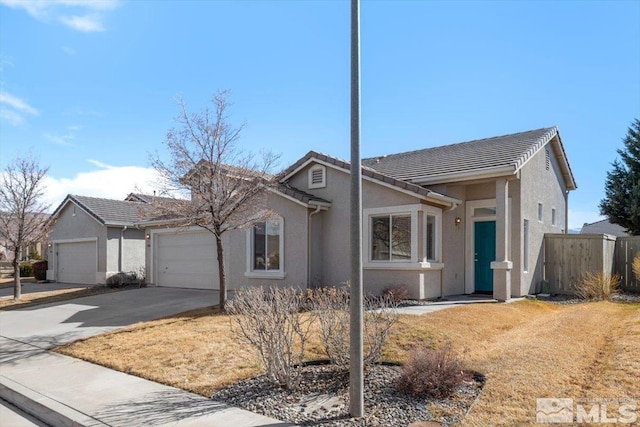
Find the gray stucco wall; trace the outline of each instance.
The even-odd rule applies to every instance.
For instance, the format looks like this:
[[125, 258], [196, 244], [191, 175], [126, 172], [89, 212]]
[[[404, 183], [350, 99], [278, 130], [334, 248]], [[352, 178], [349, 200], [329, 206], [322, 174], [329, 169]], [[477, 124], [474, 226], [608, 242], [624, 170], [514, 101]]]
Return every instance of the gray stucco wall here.
[[[457, 295], [464, 294], [465, 288], [465, 229], [466, 219], [465, 204], [463, 203], [456, 208], [450, 211], [443, 213], [443, 237], [442, 241], [443, 253], [442, 260], [444, 264], [443, 274], [444, 290], [444, 295]], [[446, 191], [446, 195], [462, 200], [466, 200], [466, 186], [462, 185], [450, 185], [439, 191]], [[459, 225], [455, 224], [455, 218], [460, 218], [461, 221]]]
[[[311, 286], [331, 286], [345, 284], [350, 278], [350, 249], [349, 238], [350, 228], [349, 224], [350, 206], [350, 176], [347, 172], [330, 167], [326, 167], [326, 188], [308, 189], [308, 169], [313, 165], [308, 165], [289, 181], [295, 187], [330, 201], [332, 204], [328, 211], [324, 211], [312, 217], [312, 226], [314, 231], [311, 235], [313, 252], [312, 275]], [[421, 279], [427, 289], [427, 294], [432, 295], [437, 289], [437, 297], [440, 292], [440, 271], [418, 270], [390, 270], [365, 268], [363, 275], [364, 288], [366, 293], [380, 293], [386, 286], [407, 285], [412, 296], [419, 297]], [[419, 204], [421, 200], [412, 196], [367, 180], [363, 180], [362, 192], [363, 196], [363, 209]], [[363, 257], [367, 256], [367, 248], [363, 248]], [[420, 244], [418, 257], [421, 257], [422, 248]]]
[[[548, 142], [522, 169], [521, 175], [522, 199], [520, 204], [521, 208], [516, 236], [519, 243], [523, 240], [523, 225], [524, 219], [529, 219], [529, 267], [526, 273], [523, 268], [523, 263], [514, 264], [513, 276], [520, 278], [520, 287], [516, 296], [539, 292], [543, 275], [543, 258], [542, 254], [544, 234], [565, 232], [565, 213], [567, 208], [565, 198], [566, 187], [552, 148]], [[543, 217], [542, 222], [538, 221], [538, 203], [542, 203], [543, 209]], [[549, 170], [546, 166], [546, 149], [549, 149], [550, 159]], [[556, 209], [556, 226], [552, 225], [552, 209]], [[519, 244], [520, 250], [519, 258], [524, 255], [523, 245]]]
[[[107, 227], [107, 257], [106, 261], [107, 269], [107, 276], [120, 272], [127, 272], [136, 271], [145, 266], [145, 238], [144, 230], [129, 228], [123, 231], [123, 227]], [[121, 238], [122, 240], [122, 261], [121, 258]]]
[[236, 230], [229, 233], [225, 242], [227, 248], [226, 253], [226, 265], [228, 289], [232, 290], [245, 286], [256, 286], [265, 285], [288, 286], [306, 288], [307, 278], [307, 217], [309, 210], [303, 206], [278, 195], [272, 193], [268, 198], [267, 204], [269, 209], [283, 217], [284, 221], [284, 271], [287, 276], [283, 279], [259, 278], [245, 277], [247, 262], [247, 230]]
[[[97, 245], [98, 269], [96, 273], [96, 283], [104, 285], [107, 277], [120, 271], [134, 271], [145, 266], [145, 243], [143, 230], [130, 228], [125, 231], [123, 237], [123, 253], [122, 266], [120, 270], [120, 242], [122, 227], [108, 227], [101, 224], [79, 207], [71, 202], [62, 209], [50, 233], [51, 242], [62, 241], [70, 241], [89, 238], [97, 238]], [[50, 262], [49, 277], [54, 277], [55, 262]], [[53, 246], [49, 254], [50, 260], [54, 259]]]
[[[97, 252], [98, 266], [97, 277], [101, 278], [106, 277], [107, 265], [106, 259], [107, 255], [107, 228], [101, 224], [99, 222], [73, 203], [68, 203], [59, 214], [51, 230], [49, 237], [50, 241], [55, 244], [56, 241], [69, 241], [77, 239], [93, 238], [97, 238]], [[54, 277], [55, 259], [54, 246], [50, 249], [49, 258], [49, 268], [48, 277]], [[104, 278], [96, 282], [99, 283], [104, 283]]]

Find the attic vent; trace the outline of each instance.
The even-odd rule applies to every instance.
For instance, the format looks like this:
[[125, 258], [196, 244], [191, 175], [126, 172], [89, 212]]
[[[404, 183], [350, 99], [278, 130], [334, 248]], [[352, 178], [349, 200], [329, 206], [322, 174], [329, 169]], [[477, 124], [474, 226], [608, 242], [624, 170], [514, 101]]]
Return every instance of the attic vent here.
[[309, 169], [309, 188], [311, 189], [318, 188], [322, 188], [326, 187], [326, 167], [321, 165], [315, 165]]
[[546, 150], [545, 148], [546, 156], [546, 160], [545, 167], [546, 165], [546, 170], [549, 170], [550, 168], [550, 153], [548, 147]]

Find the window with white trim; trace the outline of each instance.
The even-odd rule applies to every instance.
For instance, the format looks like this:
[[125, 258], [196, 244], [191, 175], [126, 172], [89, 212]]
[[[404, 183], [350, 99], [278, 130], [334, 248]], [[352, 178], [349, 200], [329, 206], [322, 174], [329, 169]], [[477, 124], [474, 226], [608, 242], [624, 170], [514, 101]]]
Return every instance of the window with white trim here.
[[554, 209], [553, 207], [551, 213], [551, 218], [552, 226], [556, 226], [557, 224], [557, 220], [556, 216], [557, 216], [555, 207]]
[[441, 262], [442, 244], [442, 209], [421, 204], [406, 205], [364, 209], [363, 249], [365, 250], [364, 267], [372, 269], [433, 269], [442, 268]]
[[411, 260], [412, 256], [411, 249], [411, 214], [390, 214], [390, 215], [371, 216], [371, 261], [402, 261]]
[[267, 221], [259, 222], [254, 224], [253, 228], [248, 231], [248, 259], [247, 265], [248, 275], [269, 277], [283, 274], [284, 267], [283, 246], [284, 242], [283, 235], [283, 218], [278, 218]]
[[308, 185], [309, 189], [322, 188], [326, 187], [326, 166], [316, 164], [309, 169], [308, 174]]

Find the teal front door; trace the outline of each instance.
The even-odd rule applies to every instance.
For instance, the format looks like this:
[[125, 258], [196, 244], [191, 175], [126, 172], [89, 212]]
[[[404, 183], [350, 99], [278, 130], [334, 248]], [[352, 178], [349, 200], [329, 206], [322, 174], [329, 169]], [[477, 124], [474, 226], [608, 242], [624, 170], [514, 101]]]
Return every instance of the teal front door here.
[[496, 254], [496, 221], [478, 221], [474, 223], [474, 264], [475, 292], [484, 293], [493, 293], [493, 272], [489, 264], [495, 260]]

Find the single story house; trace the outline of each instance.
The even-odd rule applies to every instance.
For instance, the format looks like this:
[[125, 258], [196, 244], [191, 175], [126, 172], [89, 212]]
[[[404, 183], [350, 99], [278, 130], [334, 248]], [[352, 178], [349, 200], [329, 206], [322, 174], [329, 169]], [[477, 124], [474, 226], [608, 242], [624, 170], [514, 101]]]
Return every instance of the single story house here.
[[[363, 239], [364, 286], [367, 293], [379, 293], [388, 287], [405, 286], [412, 297], [421, 299], [460, 294], [486, 293], [502, 300], [538, 292], [543, 278], [542, 251], [544, 233], [563, 233], [567, 231], [568, 193], [577, 188], [557, 127], [551, 127], [496, 137], [366, 159], [362, 161]], [[276, 178], [278, 186], [268, 194], [268, 207], [279, 215], [276, 219], [256, 224], [253, 229], [231, 231], [224, 236], [225, 260], [228, 288], [267, 284], [304, 287], [335, 285], [348, 281], [350, 276], [349, 231], [349, 162], [311, 150]], [[155, 285], [218, 289], [215, 243], [211, 233], [197, 227], [179, 229], [155, 222], [146, 224], [147, 244], [146, 262], [148, 282]]]
[[605, 234], [614, 236], [619, 237], [626, 237], [631, 235], [627, 232], [625, 228], [617, 224], [613, 224], [607, 219], [604, 220], [599, 221], [592, 223], [585, 223], [581, 229], [580, 234]]
[[126, 200], [114, 200], [74, 195], [68, 195], [57, 208], [51, 216], [50, 242], [49, 246], [47, 279], [67, 283], [90, 284], [104, 284], [109, 276], [117, 273], [143, 270], [145, 265], [145, 237], [144, 230], [137, 228], [145, 202], [137, 199], [135, 195], [129, 195]]

